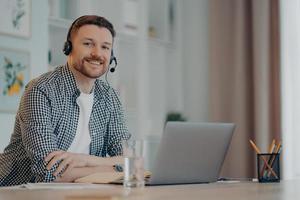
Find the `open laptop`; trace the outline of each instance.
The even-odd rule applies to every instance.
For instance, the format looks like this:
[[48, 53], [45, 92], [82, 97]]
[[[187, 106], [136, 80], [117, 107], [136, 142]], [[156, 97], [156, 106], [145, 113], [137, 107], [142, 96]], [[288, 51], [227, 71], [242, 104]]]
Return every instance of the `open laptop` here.
[[153, 167], [150, 171], [152, 172], [151, 178], [146, 183], [146, 185], [182, 184], [217, 182], [221, 168], [221, 167], [231, 140], [235, 125], [230, 123], [204, 123], [182, 122], [167, 122], [164, 133], [161, 139]]

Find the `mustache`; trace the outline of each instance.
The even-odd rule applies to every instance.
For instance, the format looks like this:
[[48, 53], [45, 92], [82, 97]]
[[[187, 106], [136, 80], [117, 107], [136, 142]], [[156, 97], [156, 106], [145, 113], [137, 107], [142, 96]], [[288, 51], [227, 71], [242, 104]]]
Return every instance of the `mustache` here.
[[102, 62], [103, 61], [100, 57], [94, 56], [90, 57], [84, 57], [84, 60], [89, 61], [95, 61]]

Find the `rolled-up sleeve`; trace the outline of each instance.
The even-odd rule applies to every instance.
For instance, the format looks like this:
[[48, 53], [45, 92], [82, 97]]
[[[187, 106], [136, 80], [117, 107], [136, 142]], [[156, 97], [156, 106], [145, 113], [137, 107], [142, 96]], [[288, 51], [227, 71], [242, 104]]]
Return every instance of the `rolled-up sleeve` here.
[[108, 142], [108, 155], [111, 156], [122, 155], [122, 141], [124, 140], [128, 140], [131, 136], [128, 130], [128, 129], [124, 115], [124, 111], [121, 105], [121, 103], [117, 94], [114, 89], [111, 96], [112, 104], [112, 109], [110, 113], [110, 120], [108, 128], [108, 133], [109, 137]]
[[54, 129], [51, 123], [51, 103], [47, 95], [47, 91], [43, 91], [36, 87], [29, 85], [26, 89], [22, 98], [20, 106], [19, 115], [17, 116], [20, 123], [21, 132], [22, 136], [22, 143], [28, 156], [32, 163], [31, 168], [32, 174], [34, 175], [33, 180], [35, 182], [49, 182], [54, 180], [55, 178], [51, 173], [56, 169], [57, 165], [50, 170], [46, 170], [46, 164], [44, 158], [51, 152], [57, 150], [57, 138], [54, 133]]

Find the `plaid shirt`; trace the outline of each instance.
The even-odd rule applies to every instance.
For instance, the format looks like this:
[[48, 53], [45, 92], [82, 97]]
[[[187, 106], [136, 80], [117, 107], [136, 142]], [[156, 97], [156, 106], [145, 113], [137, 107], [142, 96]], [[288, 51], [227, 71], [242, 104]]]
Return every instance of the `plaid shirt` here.
[[[54, 180], [55, 178], [52, 174], [57, 167], [57, 163], [51, 170], [46, 170], [46, 164], [43, 159], [52, 151], [61, 150], [67, 151], [75, 137], [79, 115], [79, 109], [76, 100], [80, 93], [77, 88], [74, 76], [67, 65], [56, 68], [53, 72], [49, 72], [30, 82], [26, 87], [25, 91], [21, 100], [19, 109], [16, 116], [14, 131], [9, 144], [0, 156], [0, 186], [16, 185], [31, 182], [49, 182]], [[108, 155], [113, 156], [122, 154], [121, 141], [130, 137], [125, 121], [121, 104], [115, 91], [101, 80], [96, 80], [94, 90], [94, 103], [89, 123], [89, 127], [91, 139], [90, 150], [90, 155], [105, 157]]]

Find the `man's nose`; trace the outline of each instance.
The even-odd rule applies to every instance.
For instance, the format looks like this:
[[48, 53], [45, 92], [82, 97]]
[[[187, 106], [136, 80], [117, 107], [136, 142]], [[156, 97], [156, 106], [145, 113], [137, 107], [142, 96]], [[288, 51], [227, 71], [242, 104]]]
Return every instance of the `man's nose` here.
[[95, 46], [92, 50], [91, 53], [91, 54], [93, 57], [97, 57], [97, 58], [101, 56], [102, 55], [102, 51], [100, 47]]

